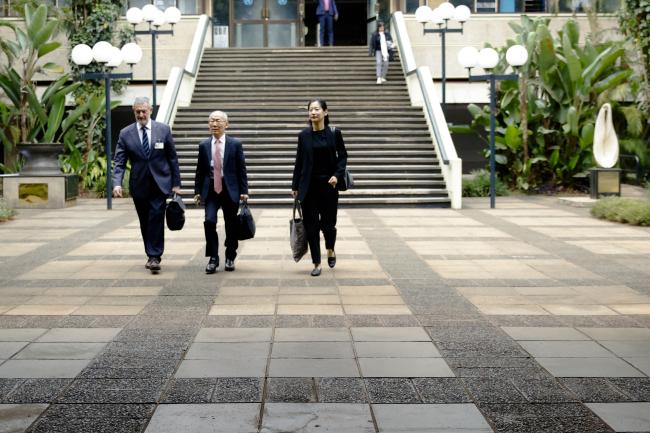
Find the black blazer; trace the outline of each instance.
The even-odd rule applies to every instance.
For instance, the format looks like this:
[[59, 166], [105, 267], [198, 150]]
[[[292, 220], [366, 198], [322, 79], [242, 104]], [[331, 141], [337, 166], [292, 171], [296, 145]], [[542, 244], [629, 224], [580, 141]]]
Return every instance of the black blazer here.
[[[369, 55], [373, 57], [375, 56], [376, 51], [380, 51], [381, 49], [379, 32], [373, 32], [369, 45]], [[389, 32], [385, 31], [384, 33], [388, 46], [388, 42], [392, 42], [392, 38]], [[394, 48], [388, 48], [389, 60], [393, 60], [393, 52]]]
[[[308, 127], [299, 132], [297, 151], [293, 174], [292, 187], [292, 191], [298, 191], [298, 200], [303, 201], [309, 188], [313, 166], [313, 151], [312, 128]], [[339, 184], [343, 178], [347, 163], [347, 153], [341, 131], [336, 127], [333, 132], [331, 127], [327, 126], [325, 132], [327, 141], [330, 152], [330, 158], [336, 167], [335, 172], [331, 174], [336, 176]]]
[[145, 177], [150, 173], [161, 191], [170, 196], [172, 187], [181, 186], [180, 173], [176, 150], [170, 127], [165, 124], [151, 120], [151, 126], [150, 153], [148, 158], [143, 151], [137, 123], [131, 124], [120, 131], [114, 159], [115, 166], [113, 176], [113, 186], [121, 186], [125, 172], [127, 160], [131, 160], [131, 172], [129, 182], [129, 188], [131, 196], [136, 199], [147, 199], [149, 192]]
[[[246, 166], [242, 143], [239, 139], [226, 135], [223, 166], [224, 178], [225, 185], [231, 199], [235, 203], [239, 203], [241, 194], [248, 194], [248, 186]], [[209, 190], [213, 188], [213, 179], [211, 176], [213, 169], [211, 164], [212, 158], [212, 148], [211, 150], [212, 136], [200, 143], [198, 159], [195, 177], [195, 194], [200, 194], [203, 201], [207, 198]]]

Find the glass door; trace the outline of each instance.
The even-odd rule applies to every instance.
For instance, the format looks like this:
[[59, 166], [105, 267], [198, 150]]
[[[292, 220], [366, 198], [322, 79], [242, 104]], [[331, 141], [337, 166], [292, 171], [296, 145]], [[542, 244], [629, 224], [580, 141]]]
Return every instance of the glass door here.
[[294, 47], [302, 45], [302, 30], [300, 12], [302, 0], [231, 0], [232, 17], [231, 22], [234, 28], [232, 44], [236, 47]]

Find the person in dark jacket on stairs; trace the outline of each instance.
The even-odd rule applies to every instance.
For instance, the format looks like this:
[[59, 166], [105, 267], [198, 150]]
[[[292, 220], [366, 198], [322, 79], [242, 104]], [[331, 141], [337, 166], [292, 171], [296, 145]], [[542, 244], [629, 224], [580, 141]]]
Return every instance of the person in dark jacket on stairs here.
[[323, 231], [329, 267], [333, 268], [336, 263], [335, 245], [336, 239], [336, 225], [338, 205], [338, 194], [337, 185], [344, 175], [347, 163], [347, 153], [341, 132], [338, 128], [330, 127], [327, 106], [325, 100], [315, 99], [308, 103], [308, 109], [310, 126], [299, 132], [297, 150], [292, 183], [292, 196], [300, 202], [313, 265], [312, 276], [320, 276], [321, 270], [320, 232]]
[[385, 31], [385, 24], [380, 20], [377, 24], [377, 31], [372, 35], [369, 46], [369, 55], [376, 58], [376, 68], [377, 84], [383, 84], [386, 80], [386, 76], [388, 71], [389, 61], [392, 60], [393, 42], [390, 33]]

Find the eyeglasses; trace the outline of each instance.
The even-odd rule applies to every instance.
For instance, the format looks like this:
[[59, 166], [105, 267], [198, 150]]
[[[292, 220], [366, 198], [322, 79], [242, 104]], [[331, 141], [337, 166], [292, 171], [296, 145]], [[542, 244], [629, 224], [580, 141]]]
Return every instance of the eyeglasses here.
[[209, 123], [225, 123], [228, 122], [224, 119], [218, 118], [212, 118], [214, 119], [209, 119]]

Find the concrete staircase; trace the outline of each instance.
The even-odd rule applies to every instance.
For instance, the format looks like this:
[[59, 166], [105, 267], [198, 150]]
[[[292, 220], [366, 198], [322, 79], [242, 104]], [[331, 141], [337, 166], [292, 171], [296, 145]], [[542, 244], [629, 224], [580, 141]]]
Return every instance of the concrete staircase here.
[[209, 49], [204, 53], [191, 105], [178, 110], [173, 127], [181, 169], [183, 195], [189, 198], [193, 193], [193, 181], [199, 142], [209, 136], [207, 121], [210, 112], [218, 109], [228, 113], [230, 124], [227, 134], [242, 138], [248, 170], [251, 204], [290, 204], [291, 179], [295, 157], [298, 132], [307, 125], [307, 101], [317, 96], [327, 101], [332, 125], [342, 130], [348, 153], [348, 166], [355, 179], [355, 187], [341, 194], [339, 203], [361, 205], [422, 204], [448, 207], [450, 203], [435, 152], [421, 108], [411, 108], [405, 81], [398, 62], [392, 62], [386, 84], [376, 85], [374, 58], [368, 57], [366, 47], [335, 47], [331, 48], [267, 49]]

